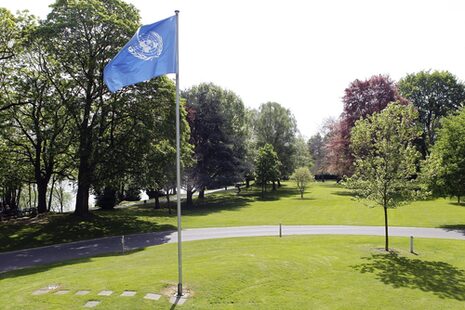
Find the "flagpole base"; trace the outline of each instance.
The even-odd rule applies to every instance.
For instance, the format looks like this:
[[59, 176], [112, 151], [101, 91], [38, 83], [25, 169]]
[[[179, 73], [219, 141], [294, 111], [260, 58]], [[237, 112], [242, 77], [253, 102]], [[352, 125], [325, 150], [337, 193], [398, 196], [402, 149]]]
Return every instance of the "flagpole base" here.
[[177, 295], [175, 296], [180, 297], [182, 297], [184, 295], [183, 292], [182, 287], [182, 283], [178, 283], [178, 288]]

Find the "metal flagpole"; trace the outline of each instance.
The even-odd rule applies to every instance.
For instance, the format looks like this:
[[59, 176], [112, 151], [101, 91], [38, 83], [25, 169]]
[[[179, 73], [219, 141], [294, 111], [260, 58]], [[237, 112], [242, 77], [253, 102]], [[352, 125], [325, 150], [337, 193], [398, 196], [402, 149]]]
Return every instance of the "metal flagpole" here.
[[177, 296], [183, 296], [182, 279], [182, 255], [181, 216], [181, 199], [180, 194], [181, 186], [180, 151], [180, 113], [179, 74], [179, 11], [177, 10], [175, 11], [176, 17], [176, 159], [177, 181], [177, 216], [178, 238], [178, 287]]

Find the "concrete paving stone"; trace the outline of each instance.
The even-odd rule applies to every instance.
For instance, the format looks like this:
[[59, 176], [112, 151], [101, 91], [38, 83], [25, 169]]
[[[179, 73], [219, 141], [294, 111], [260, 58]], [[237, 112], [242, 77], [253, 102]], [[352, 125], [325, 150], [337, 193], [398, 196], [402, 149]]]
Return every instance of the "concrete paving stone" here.
[[131, 297], [136, 295], [136, 291], [125, 291], [119, 296]]
[[76, 292], [75, 295], [81, 296], [89, 294], [91, 292], [88, 290], [80, 290]]
[[60, 290], [54, 293], [56, 295], [64, 295], [70, 292], [70, 290]]
[[113, 294], [113, 291], [109, 290], [104, 290], [100, 292], [97, 294], [100, 296], [109, 296]]
[[84, 306], [84, 307], [89, 308], [93, 308], [100, 304], [102, 302], [98, 301], [88, 301]]
[[43, 295], [48, 293], [51, 291], [47, 288], [42, 288], [38, 290], [37, 290], [32, 293], [32, 295]]
[[153, 293], [149, 293], [145, 295], [144, 298], [145, 299], [154, 300], [158, 300], [162, 297], [161, 296], [160, 294]]
[[171, 304], [182, 305], [184, 304], [187, 299], [187, 298], [183, 297], [185, 296], [181, 297], [174, 296], [172, 297], [171, 297], [169, 301]]

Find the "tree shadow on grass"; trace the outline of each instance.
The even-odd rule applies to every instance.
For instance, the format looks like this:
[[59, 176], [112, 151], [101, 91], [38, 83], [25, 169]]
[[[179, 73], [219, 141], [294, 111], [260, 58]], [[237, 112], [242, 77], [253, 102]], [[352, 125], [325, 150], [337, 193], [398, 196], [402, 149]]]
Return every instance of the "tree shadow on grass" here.
[[442, 228], [448, 231], [452, 231], [456, 232], [461, 233], [464, 235], [465, 235], [465, 224], [460, 224], [456, 225], [443, 225], [439, 227]]
[[355, 194], [349, 191], [335, 191], [337, 192], [332, 192], [332, 194], [340, 196], [356, 197], [355, 196]]
[[308, 201], [317, 200], [314, 198], [304, 196], [304, 198], [300, 198], [300, 193], [298, 197], [291, 198], [291, 200], [302, 201]]
[[5, 233], [0, 236], [0, 251], [9, 251], [36, 247], [96, 238], [139, 233], [172, 230], [176, 230], [175, 226], [167, 224], [161, 224], [151, 221], [142, 220], [138, 217], [138, 213], [113, 211], [115, 212], [96, 212], [85, 218], [78, 217], [71, 214], [65, 215], [51, 215], [45, 218], [40, 223], [17, 223], [13, 225], [6, 225], [2, 228]]
[[465, 271], [447, 263], [438, 261], [424, 261], [420, 259], [412, 259], [398, 255], [397, 253], [392, 252], [388, 254], [372, 254], [371, 257], [363, 257], [368, 262], [351, 267], [362, 273], [372, 273], [376, 275], [376, 278], [385, 284], [397, 288], [406, 287], [404, 288], [419, 289], [426, 292], [431, 292], [443, 299], [455, 299], [461, 301], [465, 301]]
[[37, 264], [32, 266], [19, 268], [11, 270], [4, 272], [0, 272], [0, 279], [4, 279], [15, 278], [26, 276], [38, 273], [45, 272], [57, 268], [65, 266], [70, 266], [78, 264], [82, 264], [91, 263], [93, 259], [97, 258], [108, 257], [114, 257], [115, 260], [119, 257], [125, 256], [133, 254], [140, 252], [144, 250], [143, 248], [129, 250], [124, 253], [116, 253], [116, 252], [97, 255], [95, 256], [84, 257], [46, 264]]
[[139, 234], [125, 237], [124, 248], [121, 242], [121, 236], [110, 237], [103, 239], [97, 239], [45, 247], [4, 253], [0, 253], [0, 279], [9, 278], [27, 275], [45, 271], [58, 267], [84, 263], [91, 261], [91, 258], [100, 257], [114, 257], [130, 255], [143, 250], [149, 246], [165, 244], [171, 240], [172, 234], [172, 230], [148, 234]]

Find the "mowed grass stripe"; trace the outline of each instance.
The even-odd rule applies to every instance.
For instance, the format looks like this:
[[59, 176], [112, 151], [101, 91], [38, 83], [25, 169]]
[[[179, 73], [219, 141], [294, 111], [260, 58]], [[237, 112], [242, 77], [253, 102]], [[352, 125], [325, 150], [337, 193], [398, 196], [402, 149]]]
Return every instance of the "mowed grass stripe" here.
[[[397, 254], [386, 254], [380, 249], [383, 244], [383, 237], [347, 236], [290, 236], [288, 237], [242, 238], [189, 242], [184, 244], [184, 259], [185, 285], [194, 295], [182, 307], [186, 309], [396, 309], [462, 309], [465, 301], [465, 261], [462, 256], [465, 246], [464, 241], [450, 240], [416, 239], [417, 255], [408, 253], [408, 238], [391, 237], [391, 243]], [[103, 300], [98, 309], [147, 309], [155, 307], [166, 308], [170, 306], [166, 296], [157, 301], [144, 300], [142, 296], [149, 292], [162, 292], [177, 281], [176, 264], [176, 244], [167, 244], [123, 255], [109, 256], [74, 261], [56, 265], [7, 273], [1, 276], [2, 287], [0, 302], [5, 309], [78, 309], [88, 300]], [[51, 294], [32, 296], [32, 292], [51, 283], [60, 284], [61, 288], [71, 290], [70, 294], [60, 296]], [[117, 295], [124, 290], [136, 290], [140, 298], [125, 299]], [[98, 293], [105, 289], [117, 292], [111, 296], [96, 298]], [[72, 292], [86, 288], [92, 292], [85, 296], [75, 296]]]

